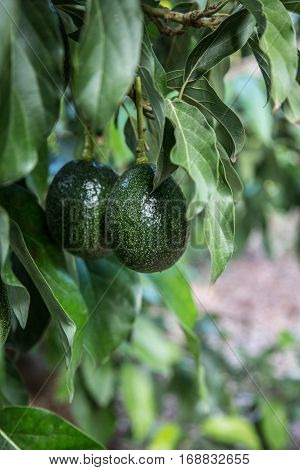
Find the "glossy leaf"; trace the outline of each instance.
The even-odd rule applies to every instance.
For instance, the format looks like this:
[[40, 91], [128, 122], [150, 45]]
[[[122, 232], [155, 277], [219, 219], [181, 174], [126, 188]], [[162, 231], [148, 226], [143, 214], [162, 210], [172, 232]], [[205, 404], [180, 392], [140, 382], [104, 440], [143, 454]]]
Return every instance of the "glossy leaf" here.
[[121, 375], [121, 392], [124, 406], [130, 420], [134, 437], [138, 441], [142, 441], [148, 434], [154, 422], [156, 415], [156, 407], [153, 383], [148, 373], [137, 366], [130, 364], [126, 364], [122, 366]]
[[84, 262], [80, 260], [78, 262], [80, 285], [81, 290], [85, 298], [89, 308], [89, 318], [84, 337], [84, 345], [95, 363], [99, 364], [115, 350], [128, 336], [132, 329], [134, 321], [141, 305], [141, 288], [138, 276], [135, 272], [129, 270], [112, 259], [102, 259], [104, 260], [88, 263], [88, 269]]
[[188, 207], [187, 216], [191, 219], [196, 215], [201, 212], [207, 203], [210, 196], [216, 189], [218, 177], [218, 152], [216, 148], [216, 139], [214, 131], [208, 126], [205, 118], [201, 112], [193, 106], [182, 102], [166, 100], [166, 112], [167, 116], [175, 127], [175, 132], [176, 144], [170, 155], [171, 162], [185, 169], [194, 184], [194, 193]]
[[184, 80], [185, 84], [203, 75], [222, 60], [242, 48], [249, 38], [253, 31], [255, 21], [252, 15], [245, 10], [241, 10], [227, 17], [217, 29], [217, 30], [206, 36], [199, 42], [187, 58], [184, 75]]
[[18, 186], [11, 186], [0, 191], [0, 202], [5, 207], [13, 221], [11, 225], [11, 247], [29, 274], [44, 300], [60, 332], [65, 351], [71, 359], [69, 366], [70, 374], [69, 387], [72, 395], [72, 375], [78, 364], [82, 350], [82, 336], [87, 318], [87, 307], [73, 279], [67, 271], [63, 255], [49, 236], [44, 213], [37, 203], [33, 195], [23, 188]]
[[44, 140], [50, 133], [55, 122], [58, 118], [60, 98], [63, 92], [63, 45], [56, 15], [47, 3], [33, 0], [29, 9], [23, 1], [9, 1], [1, 2], [0, 9], [0, 16], [5, 24], [4, 28], [0, 27], [1, 50], [6, 52], [0, 55], [1, 85], [0, 101], [2, 120], [0, 126], [1, 130], [0, 135], [0, 184], [6, 184], [18, 179], [29, 173], [37, 163], [39, 148]]
[[235, 220], [235, 214], [233, 197], [232, 192], [227, 182], [223, 165], [221, 162], [220, 167], [220, 177], [218, 185], [214, 193], [209, 200], [205, 209], [204, 222], [204, 235], [211, 257], [211, 276], [212, 282], [215, 282], [227, 265], [233, 254], [234, 250]]
[[267, 101], [269, 101], [271, 92], [271, 86], [270, 63], [267, 55], [263, 51], [260, 46], [259, 39], [258, 35], [255, 33], [249, 38], [248, 43], [256, 59], [264, 79], [265, 84], [267, 93]]
[[165, 112], [164, 93], [166, 89], [166, 75], [153, 50], [147, 31], [146, 32], [143, 41], [139, 68], [142, 80], [142, 84], [146, 90], [149, 101], [150, 102], [154, 117], [154, 123], [148, 122], [149, 129], [153, 136], [150, 149], [152, 158], [156, 160], [159, 154], [161, 147], [163, 138], [165, 119]]
[[280, 0], [243, 0], [242, 2], [253, 14], [257, 21], [260, 40], [259, 44], [261, 49], [269, 60], [271, 81], [272, 85], [271, 90], [271, 96], [276, 110], [287, 97], [294, 82], [296, 77], [298, 60], [297, 59], [297, 50], [296, 35], [292, 20]]
[[[223, 130], [227, 134], [230, 141], [230, 146], [228, 149], [229, 154], [235, 155], [241, 151], [245, 142], [245, 133], [244, 128], [239, 118], [234, 111], [225, 104], [219, 97], [213, 88], [205, 77], [202, 77], [186, 85], [182, 97], [185, 102], [198, 108], [201, 112], [210, 114], [222, 126]], [[174, 80], [169, 80], [168, 85], [171, 86], [173, 82], [175, 85], [175, 89], [180, 90], [181, 86], [178, 83], [178, 79]]]
[[241, 445], [248, 449], [252, 450], [261, 449], [261, 444], [258, 436], [252, 423], [246, 419], [240, 416], [236, 416], [216, 415], [217, 416], [212, 416], [206, 419], [201, 426], [202, 432], [207, 436], [217, 441], [230, 445]]
[[0, 410], [0, 448], [5, 449], [46, 450], [103, 450], [103, 446], [83, 433], [73, 425], [50, 411], [38, 408], [20, 407], [8, 407]]
[[80, 36], [80, 41], [75, 50], [73, 61], [73, 92], [76, 104], [82, 117], [98, 132], [102, 133], [108, 124], [118, 106], [129, 89], [132, 83], [139, 58], [142, 35], [142, 18], [138, 0], [132, 0], [128, 2], [117, 0], [89, 0], [85, 17], [85, 24]]

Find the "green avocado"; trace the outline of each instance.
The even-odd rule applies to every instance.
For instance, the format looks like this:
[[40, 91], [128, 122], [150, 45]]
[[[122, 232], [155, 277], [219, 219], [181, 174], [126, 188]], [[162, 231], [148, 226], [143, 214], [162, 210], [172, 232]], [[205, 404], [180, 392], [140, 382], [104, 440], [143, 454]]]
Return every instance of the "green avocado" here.
[[117, 181], [111, 193], [107, 206], [106, 212], [108, 236], [115, 254], [127, 267], [140, 272], [153, 272], [162, 271], [173, 265], [185, 251], [189, 237], [189, 223], [186, 218], [186, 204], [184, 196], [180, 188], [170, 176], [153, 192], [153, 183], [156, 167], [151, 164], [138, 164], [124, 172]]
[[117, 175], [112, 169], [105, 165], [91, 161], [78, 160], [67, 163], [55, 176], [49, 188], [46, 200], [46, 214], [48, 226], [51, 234], [55, 241], [63, 248], [75, 255], [88, 259], [95, 259], [105, 255], [109, 252], [105, 232], [105, 210], [108, 198], [112, 188], [117, 179]]
[[0, 345], [5, 343], [6, 340], [10, 331], [11, 323], [11, 310], [8, 297], [7, 288], [0, 276]]

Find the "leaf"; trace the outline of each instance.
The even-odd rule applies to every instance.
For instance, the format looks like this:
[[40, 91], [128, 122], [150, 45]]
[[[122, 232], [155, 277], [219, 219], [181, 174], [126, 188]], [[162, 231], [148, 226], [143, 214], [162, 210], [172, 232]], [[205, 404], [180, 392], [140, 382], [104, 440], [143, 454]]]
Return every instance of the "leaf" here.
[[226, 180], [223, 162], [220, 165], [220, 177], [218, 185], [214, 193], [209, 200], [205, 209], [204, 220], [204, 232], [206, 243], [210, 252], [211, 258], [211, 276], [212, 282], [215, 282], [225, 268], [232, 256], [234, 251], [235, 217], [234, 205], [232, 192]]
[[48, 146], [46, 140], [41, 147], [39, 151], [39, 159], [37, 164], [33, 170], [26, 178], [26, 183], [28, 188], [36, 195], [41, 206], [44, 207], [44, 204], [46, 197], [48, 186]]
[[199, 339], [193, 330], [199, 316], [199, 313], [192, 294], [191, 288], [183, 272], [176, 265], [168, 270], [158, 273], [149, 274], [148, 276], [159, 292], [164, 302], [169, 309], [174, 312], [185, 334], [191, 351], [195, 359], [197, 372], [198, 374], [200, 348]]
[[149, 450], [176, 450], [177, 446], [182, 434], [182, 432], [179, 425], [173, 422], [169, 422], [162, 425], [154, 436], [150, 443], [148, 447]]
[[162, 66], [159, 62], [153, 50], [148, 34], [146, 29], [142, 47], [140, 63], [139, 68], [142, 80], [142, 83], [147, 93], [152, 109], [154, 116], [154, 123], [150, 125], [149, 130], [152, 131], [153, 137], [151, 140], [152, 146], [149, 148], [154, 159], [157, 159], [161, 148], [163, 138], [165, 119], [165, 112], [164, 93], [166, 89], [166, 75]]
[[27, 321], [30, 297], [26, 289], [12, 271], [10, 259], [8, 258], [9, 248], [9, 229], [10, 227], [8, 213], [0, 206], [0, 272], [2, 280], [6, 285], [3, 289], [7, 296], [7, 300], [9, 305], [12, 309], [22, 328], [24, 329]]
[[216, 139], [214, 131], [208, 125], [206, 120], [202, 114], [198, 109], [183, 102], [166, 100], [166, 114], [174, 126], [175, 130], [176, 146], [171, 150], [170, 159], [172, 163], [185, 169], [194, 184], [194, 194], [188, 206], [187, 216], [190, 220], [196, 215], [201, 212], [207, 203], [210, 195], [215, 189], [217, 185], [218, 175], [218, 152], [216, 148]]
[[[230, 147], [228, 151], [230, 155], [234, 155], [240, 152], [243, 148], [245, 141], [245, 133], [244, 128], [239, 118], [234, 111], [225, 104], [219, 97], [213, 88], [205, 77], [203, 77], [185, 85], [182, 98], [185, 102], [198, 108], [203, 113], [207, 112], [214, 118], [216, 119], [228, 136], [230, 140]], [[181, 86], [175, 86], [176, 89], [180, 90]], [[172, 84], [171, 80], [168, 84]]]
[[128, 2], [117, 0], [90, 0], [87, 5], [85, 24], [81, 32], [79, 45], [75, 48], [73, 63], [73, 92], [74, 98], [81, 115], [97, 132], [102, 133], [112, 117], [118, 106], [131, 86], [136, 68], [138, 64], [142, 37], [142, 17], [138, 0], [132, 0]]
[[[28, 395], [18, 371], [14, 364], [6, 359], [5, 364], [5, 377], [3, 381], [1, 376], [0, 379], [0, 396], [2, 393], [2, 397], [0, 397], [0, 409], [1, 408], [12, 405], [24, 405], [28, 403]], [[2, 404], [1, 402], [2, 398]]]
[[261, 443], [253, 425], [248, 420], [241, 416], [236, 416], [216, 415], [206, 419], [201, 426], [202, 432], [207, 436], [219, 442], [222, 442], [229, 445], [241, 445], [251, 450], [261, 449]]
[[49, 411], [44, 409], [27, 407], [8, 407], [0, 410], [0, 445], [2, 449], [12, 448], [16, 449], [33, 450], [81, 450], [85, 449], [92, 450], [101, 450], [104, 448], [100, 444], [81, 432], [80, 430], [60, 417]]
[[289, 424], [285, 405], [284, 404], [274, 399], [267, 401], [262, 399], [258, 401], [261, 415], [260, 425], [263, 433], [264, 438], [267, 443], [269, 449], [279, 450], [286, 449], [290, 439], [289, 430], [288, 432]]
[[295, 13], [300, 14], [300, 1], [298, 0], [281, 0], [285, 8], [293, 13]]
[[218, 148], [223, 165], [225, 173], [224, 175], [227, 182], [232, 192], [234, 203], [237, 203], [241, 198], [243, 193], [244, 187], [239, 175], [223, 147], [218, 142]]
[[271, 91], [271, 96], [274, 102], [274, 107], [276, 110], [287, 97], [295, 80], [297, 72], [297, 50], [296, 35], [293, 23], [287, 11], [280, 0], [243, 0], [242, 2], [253, 14], [257, 21], [260, 40], [259, 44], [262, 51], [268, 58], [270, 66], [270, 73], [272, 86]]
[[85, 298], [89, 308], [89, 318], [84, 337], [84, 345], [95, 363], [99, 364], [115, 350], [128, 336], [132, 329], [134, 321], [140, 309], [142, 293], [138, 275], [134, 272], [130, 270], [111, 259], [103, 259], [100, 261], [91, 262], [86, 266], [82, 260], [78, 260], [79, 277], [81, 290]]
[[270, 63], [267, 55], [263, 51], [260, 46], [259, 39], [258, 35], [255, 33], [249, 38], [248, 43], [256, 59], [264, 79], [265, 84], [267, 93], [267, 101], [269, 101], [271, 92], [271, 85], [272, 87], [270, 72]]
[[69, 364], [69, 389], [72, 397], [72, 382], [73, 374], [79, 362], [82, 350], [82, 337], [87, 318], [87, 307], [73, 279], [67, 270], [62, 252], [56, 246], [49, 237], [44, 213], [31, 193], [19, 186], [11, 186], [6, 188], [2, 188], [0, 192], [0, 202], [5, 207], [13, 221], [11, 225], [11, 247], [27, 271], [45, 302], [60, 333], [66, 354], [72, 360]]
[[296, 81], [295, 81], [286, 100], [283, 105], [283, 109], [285, 117], [293, 124], [300, 126], [300, 84]]
[[30, 172], [38, 162], [38, 150], [44, 140], [50, 133], [54, 124], [58, 118], [60, 99], [63, 92], [63, 46], [57, 18], [47, 2], [32, 0], [30, 9], [22, 2], [11, 0], [6, 0], [0, 4], [0, 16], [6, 27], [0, 29], [1, 48], [3, 52], [0, 56], [1, 86], [0, 103], [2, 120], [0, 124], [0, 184], [7, 184], [19, 179]]
[[177, 169], [177, 165], [173, 164], [170, 158], [170, 154], [176, 142], [174, 134], [174, 128], [172, 124], [169, 119], [166, 119], [165, 124], [164, 130], [163, 141], [161, 151], [157, 163], [157, 167], [154, 178], [153, 185], [153, 191], [171, 174]]
[[130, 420], [134, 439], [140, 442], [144, 440], [150, 431], [156, 417], [156, 406], [153, 386], [153, 382], [149, 374], [144, 371], [139, 367], [132, 364], [124, 364], [121, 370], [121, 392], [124, 406]]
[[186, 62], [184, 77], [184, 86], [189, 82], [203, 75], [222, 60], [242, 48], [249, 38], [253, 31], [255, 21], [252, 15], [245, 10], [241, 10], [227, 17], [217, 29], [217, 30], [206, 36], [198, 43], [189, 55]]
[[109, 362], [105, 363], [101, 367], [97, 367], [87, 355], [82, 364], [81, 369], [84, 382], [87, 389], [90, 394], [99, 407], [106, 407], [112, 399], [114, 395], [115, 391], [115, 376], [114, 371], [112, 367]]

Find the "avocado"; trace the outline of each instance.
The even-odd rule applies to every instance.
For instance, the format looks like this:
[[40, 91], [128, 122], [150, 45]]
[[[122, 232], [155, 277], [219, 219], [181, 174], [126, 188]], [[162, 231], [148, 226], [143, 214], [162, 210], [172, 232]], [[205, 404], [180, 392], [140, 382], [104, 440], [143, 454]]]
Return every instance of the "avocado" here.
[[189, 236], [189, 223], [186, 218], [186, 205], [185, 198], [180, 188], [170, 176], [158, 188], [153, 191], [153, 181], [156, 169], [154, 165], [148, 163], [135, 165], [123, 173], [114, 186], [108, 201], [106, 212], [106, 222], [109, 240], [116, 255], [127, 267], [140, 272], [152, 272], [163, 271], [176, 263], [186, 249]]
[[0, 344], [6, 343], [5, 342], [9, 333], [11, 325], [11, 310], [8, 297], [7, 288], [0, 276]]
[[55, 241], [63, 248], [75, 255], [88, 259], [96, 259], [110, 252], [105, 235], [105, 210], [108, 198], [112, 188], [117, 179], [116, 173], [106, 165], [91, 161], [79, 160], [67, 163], [55, 176], [49, 188], [46, 200], [46, 214], [49, 230]]

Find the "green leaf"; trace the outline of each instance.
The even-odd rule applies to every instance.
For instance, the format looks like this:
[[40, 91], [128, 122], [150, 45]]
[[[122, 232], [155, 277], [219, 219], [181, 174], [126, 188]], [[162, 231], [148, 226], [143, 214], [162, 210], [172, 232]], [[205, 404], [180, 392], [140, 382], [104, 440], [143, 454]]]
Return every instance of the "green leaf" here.
[[115, 376], [114, 371], [112, 367], [109, 362], [105, 363], [101, 367], [97, 367], [90, 358], [86, 356], [83, 361], [81, 368], [83, 379], [88, 391], [92, 397], [99, 407], [106, 407], [112, 399], [114, 395], [115, 391]]
[[163, 138], [165, 119], [165, 110], [164, 95], [166, 88], [166, 75], [162, 66], [159, 62], [153, 50], [147, 31], [146, 30], [143, 42], [139, 69], [142, 79], [142, 83], [147, 93], [148, 98], [151, 105], [154, 117], [154, 121], [153, 123], [149, 120], [148, 124], [151, 135], [152, 133], [151, 145], [149, 144], [152, 157], [156, 160], [159, 154], [161, 147]]
[[115, 350], [128, 336], [132, 329], [134, 321], [140, 309], [141, 303], [141, 287], [138, 275], [134, 272], [116, 262], [112, 259], [104, 259], [100, 261], [91, 262], [86, 266], [82, 260], [78, 260], [78, 265], [81, 290], [85, 298], [89, 308], [89, 318], [84, 337], [84, 345], [95, 363], [99, 364]]
[[281, 0], [281, 1], [286, 9], [294, 13], [300, 14], [300, 1], [298, 0]]
[[259, 38], [256, 32], [249, 38], [248, 43], [256, 59], [264, 79], [265, 84], [267, 93], [267, 101], [269, 101], [271, 93], [271, 85], [272, 87], [270, 72], [270, 64], [268, 56], [264, 53], [260, 46]]
[[279, 402], [278, 400], [272, 399], [267, 401], [262, 399], [259, 401], [259, 405], [261, 416], [260, 423], [264, 438], [267, 443], [269, 449], [279, 450], [286, 449], [289, 442], [291, 438], [288, 431], [289, 425], [286, 409], [283, 403]]
[[[28, 402], [28, 395], [25, 389], [24, 384], [17, 369], [13, 363], [7, 360], [5, 362], [5, 370], [3, 380], [0, 376], [0, 395], [2, 394], [2, 397], [0, 396], [0, 408], [12, 405], [26, 405]], [[3, 400], [1, 404], [1, 399]]]
[[204, 235], [211, 257], [211, 277], [214, 283], [223, 271], [233, 255], [234, 249], [235, 223], [235, 214], [233, 197], [232, 192], [226, 180], [224, 167], [222, 161], [220, 164], [220, 177], [218, 186], [215, 191], [211, 196], [205, 209], [204, 220]]
[[21, 1], [6, 0], [0, 4], [0, 16], [5, 24], [4, 28], [0, 28], [1, 49], [3, 52], [0, 56], [1, 86], [0, 101], [1, 112], [0, 133], [0, 184], [6, 184], [21, 178], [32, 170], [38, 161], [38, 154], [39, 148], [44, 140], [50, 133], [55, 122], [58, 118], [60, 98], [63, 92], [63, 45], [56, 15], [46, 2], [33, 0], [30, 8]]
[[257, 21], [260, 40], [259, 44], [262, 51], [268, 59], [270, 66], [270, 73], [272, 86], [271, 91], [271, 96], [276, 110], [287, 97], [295, 80], [297, 72], [297, 50], [296, 35], [292, 20], [289, 14], [282, 4], [281, 0], [242, 0], [242, 2], [253, 14]]
[[169, 119], [165, 119], [165, 123], [162, 147], [157, 163], [157, 167], [154, 178], [153, 185], [153, 189], [155, 189], [171, 174], [177, 169], [177, 165], [173, 164], [170, 158], [170, 154], [173, 148], [176, 143], [174, 132], [174, 128], [172, 124]]
[[286, 118], [293, 124], [300, 125], [300, 84], [296, 81], [295, 81], [286, 100], [283, 105], [283, 110]]
[[239, 175], [223, 147], [218, 142], [218, 148], [223, 165], [225, 173], [225, 178], [232, 192], [234, 203], [237, 203], [241, 198], [243, 193], [244, 187]]
[[[228, 150], [229, 155], [234, 155], [240, 152], [243, 148], [245, 141], [245, 133], [244, 128], [239, 118], [234, 111], [225, 104], [219, 97], [213, 88], [205, 77], [203, 77], [185, 85], [182, 98], [185, 102], [198, 108], [201, 112], [210, 114], [222, 126], [223, 130], [228, 136], [230, 143]], [[181, 87], [176, 84], [175, 88], [179, 90]], [[173, 81], [169, 81], [168, 84], [172, 86]]]
[[190, 285], [184, 274], [178, 266], [173, 267], [160, 273], [155, 273], [148, 275], [149, 279], [153, 282], [160, 294], [167, 307], [174, 312], [186, 336], [189, 347], [194, 357], [196, 364], [197, 375], [198, 373], [200, 348], [199, 339], [193, 330], [199, 316], [199, 312], [194, 300]]
[[261, 449], [261, 443], [253, 425], [246, 418], [239, 416], [216, 415], [205, 420], [201, 426], [202, 432], [207, 436], [219, 442], [222, 442], [229, 445], [241, 445], [251, 450]]
[[44, 204], [46, 197], [48, 186], [48, 146], [46, 140], [41, 147], [39, 151], [39, 159], [37, 164], [33, 170], [26, 178], [26, 183], [28, 188], [36, 195], [41, 206], [44, 207]]
[[156, 417], [156, 407], [153, 383], [150, 375], [137, 366], [130, 364], [124, 364], [121, 370], [121, 389], [124, 406], [130, 420], [134, 438], [135, 439], [140, 442], [146, 438], [150, 431]]
[[154, 436], [149, 445], [148, 449], [153, 450], [177, 450], [178, 441], [180, 440], [182, 433], [180, 426], [178, 424], [170, 422], [171, 423], [166, 423], [162, 425]]
[[194, 193], [188, 207], [187, 214], [188, 218], [191, 219], [203, 210], [207, 203], [211, 194], [215, 191], [218, 179], [218, 152], [216, 146], [216, 137], [212, 128], [208, 126], [206, 119], [200, 111], [193, 106], [182, 102], [166, 100], [166, 114], [174, 126], [175, 130], [176, 145], [172, 150], [170, 157], [172, 163], [185, 169], [194, 184]]
[[5, 207], [13, 221], [11, 225], [11, 247], [27, 271], [45, 302], [59, 330], [66, 353], [71, 360], [69, 364], [69, 389], [72, 397], [72, 382], [73, 374], [79, 362], [82, 350], [82, 337], [88, 314], [86, 305], [73, 279], [67, 270], [62, 252], [56, 246], [48, 234], [44, 212], [37, 203], [35, 198], [30, 192], [19, 186], [6, 187], [0, 190], [0, 202]]
[[73, 92], [75, 101], [82, 116], [97, 132], [103, 132], [131, 85], [133, 80], [135, 71], [138, 64], [142, 37], [142, 17], [138, 0], [132, 0], [128, 2], [117, 0], [90, 0], [87, 5], [85, 24], [80, 36], [80, 41], [75, 50], [73, 61]]
[[23, 329], [25, 326], [27, 321], [30, 297], [26, 289], [15, 275], [12, 269], [10, 260], [8, 256], [9, 250], [9, 227], [10, 227], [8, 214], [1, 206], [0, 209], [0, 273], [2, 280], [7, 286], [2, 290], [6, 293], [8, 302]]
[[0, 445], [2, 449], [15, 448], [13, 449], [36, 450], [101, 450], [104, 448], [100, 444], [81, 432], [79, 429], [53, 413], [47, 410], [38, 408], [22, 407], [8, 407], [0, 410]]
[[217, 30], [206, 36], [197, 44], [188, 57], [186, 63], [184, 75], [184, 80], [185, 84], [203, 75], [222, 60], [242, 48], [249, 38], [253, 31], [255, 21], [252, 15], [245, 10], [240, 10], [226, 18], [217, 29]]

